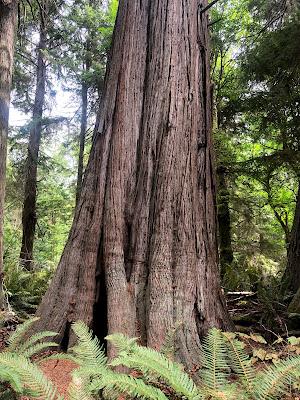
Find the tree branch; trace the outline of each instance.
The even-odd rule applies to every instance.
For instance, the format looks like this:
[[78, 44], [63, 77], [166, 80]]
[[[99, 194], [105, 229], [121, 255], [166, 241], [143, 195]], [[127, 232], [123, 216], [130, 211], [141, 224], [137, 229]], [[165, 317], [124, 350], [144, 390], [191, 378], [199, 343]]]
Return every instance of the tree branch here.
[[201, 10], [202, 4], [199, 5], [200, 11], [200, 15], [209, 10], [212, 6], [216, 4], [219, 0], [213, 0], [212, 2], [207, 5], [207, 6], [202, 9]]

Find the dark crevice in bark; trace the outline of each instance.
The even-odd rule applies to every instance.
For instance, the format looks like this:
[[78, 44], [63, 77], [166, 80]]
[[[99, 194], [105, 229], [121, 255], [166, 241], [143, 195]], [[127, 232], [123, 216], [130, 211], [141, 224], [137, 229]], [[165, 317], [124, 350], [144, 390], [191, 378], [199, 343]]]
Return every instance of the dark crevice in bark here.
[[95, 299], [93, 309], [93, 325], [92, 327], [95, 334], [106, 348], [106, 343], [105, 338], [108, 334], [107, 315], [107, 296], [105, 280], [104, 262], [103, 249], [103, 231], [102, 229], [97, 260], [96, 277], [95, 275], [96, 282], [96, 286]]
[[125, 270], [127, 282], [130, 282], [131, 277], [132, 273], [132, 267], [133, 269], [132, 260], [131, 242], [132, 232], [132, 223], [127, 220], [127, 218], [125, 218], [125, 223], [124, 242], [123, 240], [124, 245], [123, 249], [124, 253], [125, 265]]
[[68, 350], [70, 337], [71, 327], [72, 323], [69, 321], [67, 321], [65, 327], [63, 337], [62, 336], [60, 347], [62, 351], [66, 351]]

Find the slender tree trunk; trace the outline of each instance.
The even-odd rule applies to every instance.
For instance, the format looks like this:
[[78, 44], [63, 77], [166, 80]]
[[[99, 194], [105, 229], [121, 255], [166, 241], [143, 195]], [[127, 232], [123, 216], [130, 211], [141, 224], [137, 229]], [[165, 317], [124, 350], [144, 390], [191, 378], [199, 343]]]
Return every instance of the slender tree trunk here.
[[10, 95], [13, 65], [14, 40], [17, 17], [17, 1], [13, 0], [9, 1], [5, 0], [0, 0], [0, 311], [4, 306], [3, 277], [4, 276], [3, 267], [3, 234], [5, 192], [6, 170], [7, 143], [8, 127], [9, 113]]
[[231, 221], [229, 203], [229, 193], [226, 180], [226, 168], [222, 166], [217, 168], [218, 186], [218, 212], [217, 217], [218, 215], [219, 249], [220, 255], [221, 277], [226, 273], [226, 269], [232, 264], [233, 260], [232, 238], [231, 233]]
[[45, 97], [46, 75], [46, 70], [45, 57], [43, 52], [46, 48], [46, 30], [44, 24], [43, 18], [41, 18], [40, 38], [37, 51], [38, 55], [37, 62], [37, 68], [36, 72], [37, 76], [35, 98], [28, 147], [28, 152], [25, 179], [24, 200], [22, 218], [23, 231], [21, 252], [20, 253], [20, 259], [22, 264], [28, 270], [32, 269], [33, 251], [34, 238], [37, 220], [36, 208], [37, 190], [37, 171], [42, 128], [42, 120]]
[[[82, 188], [84, 168], [84, 159], [85, 143], [87, 127], [88, 95], [89, 86], [86, 80], [86, 77], [83, 76], [83, 80], [81, 86], [81, 123], [79, 143], [78, 169], [77, 175], [76, 198], [76, 205], [78, 204]], [[88, 36], [86, 42], [84, 46], [85, 52], [85, 57], [83, 64], [83, 71], [87, 74], [90, 70], [92, 61], [91, 58], [92, 43], [91, 38], [91, 33], [89, 30]], [[90, 0], [89, 4], [91, 7], [96, 6], [94, 0]]]
[[65, 349], [75, 338], [70, 333], [70, 324], [80, 318], [92, 327], [100, 337], [113, 331], [141, 337], [144, 344], [159, 349], [170, 329], [177, 323], [182, 323], [176, 335], [177, 357], [190, 366], [199, 363], [200, 338], [212, 325], [227, 329], [231, 326], [220, 284], [217, 261], [215, 195], [215, 186], [211, 136], [211, 120], [209, 54], [206, 13], [199, 14], [196, 0], [121, 0], [114, 35], [111, 60], [107, 73], [103, 97], [91, 154], [73, 224], [65, 249], [53, 280], [37, 312], [40, 318], [34, 329], [52, 329], [58, 332], [57, 339]]
[[[300, 183], [299, 185], [295, 213], [294, 217], [293, 226], [290, 236], [290, 242], [288, 248], [288, 257], [287, 266], [284, 274], [282, 279], [283, 285], [285, 291], [295, 293], [300, 287]], [[300, 303], [299, 306], [300, 309]]]
[[84, 166], [84, 158], [85, 144], [87, 125], [87, 118], [88, 96], [88, 86], [86, 83], [82, 83], [81, 94], [81, 103], [82, 101], [81, 110], [81, 124], [79, 141], [79, 145], [78, 168], [77, 176], [76, 197], [76, 204], [78, 204], [81, 192], [82, 186]]

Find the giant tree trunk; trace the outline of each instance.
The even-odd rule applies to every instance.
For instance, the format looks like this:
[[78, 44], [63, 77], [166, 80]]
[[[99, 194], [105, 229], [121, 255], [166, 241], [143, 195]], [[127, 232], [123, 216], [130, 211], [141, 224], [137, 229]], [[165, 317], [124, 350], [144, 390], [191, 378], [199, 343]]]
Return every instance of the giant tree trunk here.
[[209, 53], [207, 31], [207, 14], [198, 12], [198, 2], [194, 0], [121, 0], [119, 8], [110, 63], [107, 74], [101, 108], [97, 123], [93, 146], [73, 224], [64, 252], [53, 280], [37, 312], [40, 318], [34, 329], [50, 329], [58, 332], [58, 342], [66, 348], [74, 339], [70, 332], [70, 324], [80, 318], [92, 327], [101, 338], [108, 332], [118, 332], [141, 337], [143, 343], [156, 348], [160, 348], [168, 332], [177, 322], [181, 322], [176, 338], [179, 358], [189, 365], [199, 362], [200, 337], [211, 326], [230, 328], [231, 324], [220, 287], [217, 259], [216, 237], [215, 189], [211, 136]]
[[0, 0], [0, 311], [4, 305], [3, 280], [3, 233], [4, 211], [5, 190], [6, 170], [7, 140], [9, 113], [10, 95], [13, 66], [14, 39], [17, 17], [17, 0]]
[[24, 199], [22, 218], [23, 231], [22, 242], [20, 257], [21, 262], [24, 267], [29, 270], [32, 268], [34, 238], [37, 220], [36, 210], [37, 188], [37, 171], [42, 129], [42, 120], [45, 97], [46, 73], [46, 68], [44, 51], [46, 48], [46, 30], [44, 24], [44, 18], [41, 17], [40, 39], [37, 51], [38, 55], [37, 62], [37, 68], [36, 72], [37, 76], [35, 98], [28, 147], [28, 152], [25, 176]]
[[[300, 287], [300, 183], [299, 185], [295, 213], [294, 217], [293, 226], [290, 236], [290, 242], [288, 248], [288, 257], [287, 266], [282, 280], [285, 291], [295, 293]], [[299, 308], [300, 310], [300, 303]]]
[[232, 238], [231, 231], [231, 220], [229, 204], [229, 193], [227, 185], [226, 176], [226, 167], [220, 165], [217, 170], [218, 184], [218, 210], [217, 217], [218, 215], [219, 248], [220, 256], [221, 276], [224, 276], [228, 267], [232, 264], [233, 260]]

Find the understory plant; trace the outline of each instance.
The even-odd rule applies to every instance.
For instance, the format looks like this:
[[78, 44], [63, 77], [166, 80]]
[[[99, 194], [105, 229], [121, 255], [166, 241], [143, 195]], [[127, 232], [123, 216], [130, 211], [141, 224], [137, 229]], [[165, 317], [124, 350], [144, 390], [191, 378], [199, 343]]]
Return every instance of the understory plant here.
[[[109, 361], [100, 342], [83, 322], [73, 323], [73, 329], [78, 338], [77, 343], [67, 354], [57, 354], [49, 358], [68, 359], [79, 365], [73, 372], [67, 398], [71, 400], [116, 399], [124, 399], [137, 398], [153, 400], [182, 399], [190, 400], [215, 399], [275, 400], [280, 398], [291, 389], [293, 383], [300, 381], [300, 357], [296, 356], [280, 361], [273, 365], [266, 366], [259, 372], [252, 364], [250, 358], [244, 349], [244, 344], [236, 338], [236, 334], [221, 331], [212, 328], [202, 343], [201, 367], [198, 372], [196, 381], [185, 371], [183, 366], [164, 354], [138, 344], [137, 339], [127, 337], [121, 334], [113, 334], [106, 337], [110, 346], [114, 346], [117, 355]], [[0, 380], [8, 383], [17, 395], [29, 394], [33, 398], [48, 400], [62, 399], [57, 390], [42, 373], [37, 364], [32, 362], [30, 357], [44, 349], [55, 344], [43, 341], [46, 338], [55, 336], [55, 332], [43, 332], [23, 341], [24, 335], [32, 320], [19, 327], [11, 337], [6, 351], [0, 354]]]
[[[0, 396], [1, 400], [9, 400], [18, 398], [21, 396], [28, 396], [32, 398], [55, 400], [62, 400], [55, 387], [45, 376], [38, 365], [38, 355], [44, 350], [53, 347], [57, 347], [56, 343], [46, 340], [56, 335], [56, 332], [46, 331], [38, 333], [26, 339], [27, 330], [38, 318], [33, 318], [20, 325], [19, 325], [15, 332], [11, 335], [8, 341], [8, 345], [4, 351], [0, 352]], [[33, 363], [32, 357], [37, 358]]]
[[[99, 392], [106, 397], [114, 399], [122, 397], [162, 400], [177, 398], [192, 400], [205, 399], [229, 399], [270, 400], [277, 399], [290, 390], [292, 384], [300, 378], [300, 357], [297, 356], [280, 361], [275, 365], [265, 367], [261, 372], [257, 372], [244, 348], [243, 342], [239, 341], [234, 333], [223, 332], [215, 328], [211, 329], [202, 344], [202, 352], [201, 367], [198, 378], [200, 383], [196, 384], [181, 364], [174, 362], [163, 354], [151, 349], [139, 345], [136, 339], [129, 338], [121, 334], [110, 335], [106, 338], [117, 351], [117, 356], [109, 362], [98, 340], [81, 321], [72, 326], [78, 338], [77, 345], [71, 349], [69, 357], [79, 364], [79, 368], [75, 370], [69, 394], [71, 400], [90, 400], [99, 397]], [[120, 367], [126, 367], [127, 373], [120, 372]]]
[[5, 263], [4, 287], [7, 300], [9, 304], [21, 317], [28, 318], [28, 315], [34, 313], [39, 303], [49, 284], [52, 273], [51, 268], [47, 267], [43, 268], [37, 267], [32, 271], [28, 271], [23, 267], [22, 267], [18, 261], [9, 259]]

